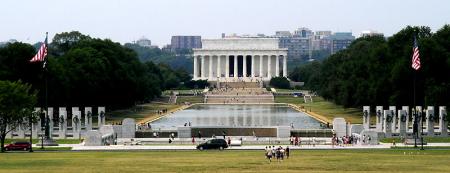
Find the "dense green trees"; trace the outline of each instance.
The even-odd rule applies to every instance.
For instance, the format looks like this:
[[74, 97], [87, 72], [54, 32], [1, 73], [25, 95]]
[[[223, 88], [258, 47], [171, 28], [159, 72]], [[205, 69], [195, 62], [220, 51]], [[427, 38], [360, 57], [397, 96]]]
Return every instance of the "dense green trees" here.
[[[29, 125], [30, 120], [33, 120], [32, 116], [32, 112], [36, 103], [36, 92], [32, 91], [31, 86], [27, 84], [24, 84], [21, 82], [0, 81], [0, 142], [1, 152], [4, 152], [4, 143], [6, 138], [6, 134], [10, 132], [11, 130], [16, 128], [20, 124]], [[9, 128], [6, 127], [9, 126]]]
[[124, 46], [133, 50], [137, 53], [138, 57], [142, 62], [146, 62], [150, 61], [157, 64], [166, 64], [170, 67], [174, 69], [178, 69], [183, 70], [189, 72], [193, 71], [193, 61], [191, 57], [189, 56], [192, 54], [192, 50], [188, 49], [185, 49], [179, 50], [177, 54], [170, 52], [163, 51], [160, 49], [156, 47], [155, 48], [149, 47], [143, 47], [137, 44], [127, 43]]
[[[304, 65], [297, 68], [290, 74], [290, 78], [296, 81], [304, 81], [306, 87], [315, 91], [322, 96], [344, 106], [351, 107], [366, 105], [414, 105], [414, 77], [416, 74], [416, 105], [450, 105], [450, 26], [446, 25], [435, 33], [431, 32], [430, 28], [426, 27], [407, 27], [387, 39], [377, 36], [360, 38], [354, 41], [348, 49], [338, 52], [322, 62], [315, 62]], [[413, 39], [414, 35], [417, 36], [420, 52], [422, 67], [419, 71], [415, 72], [411, 67], [411, 62]]]
[[290, 83], [286, 77], [273, 77], [272, 79], [271, 77], [270, 83], [269, 81], [270, 86], [277, 88], [285, 89], [289, 89], [290, 87]]
[[180, 83], [191, 79], [188, 73], [182, 70], [174, 70], [166, 65], [160, 64], [156, 65], [150, 61], [143, 63], [137, 57], [136, 52], [119, 44], [107, 39], [103, 40], [89, 37], [75, 31], [73, 32], [56, 34], [49, 46], [49, 53], [47, 67], [47, 73], [42, 70], [42, 63], [29, 63], [29, 61], [36, 51], [34, 47], [28, 44], [20, 43], [15, 43], [9, 44], [0, 49], [0, 80], [7, 80], [12, 81], [21, 80], [32, 85], [33, 89], [39, 90], [39, 105], [43, 106], [45, 95], [45, 79], [44, 74], [48, 76], [49, 105], [54, 106], [98, 106], [102, 105], [114, 108], [125, 107], [141, 102], [146, 102], [160, 96], [162, 90], [180, 87]]

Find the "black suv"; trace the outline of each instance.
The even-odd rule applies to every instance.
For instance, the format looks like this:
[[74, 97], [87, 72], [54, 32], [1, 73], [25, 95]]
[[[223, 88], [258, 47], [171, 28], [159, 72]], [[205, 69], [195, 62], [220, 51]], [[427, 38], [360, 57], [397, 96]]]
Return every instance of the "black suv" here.
[[211, 139], [207, 141], [198, 145], [196, 148], [200, 150], [209, 149], [218, 149], [223, 150], [223, 149], [228, 147], [227, 142], [223, 139]]

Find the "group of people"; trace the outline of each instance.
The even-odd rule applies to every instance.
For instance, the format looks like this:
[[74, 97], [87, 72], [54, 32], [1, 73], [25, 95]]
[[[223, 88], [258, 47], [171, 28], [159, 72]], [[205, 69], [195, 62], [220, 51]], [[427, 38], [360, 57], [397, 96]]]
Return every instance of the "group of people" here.
[[267, 158], [270, 163], [272, 160], [272, 158], [277, 160], [279, 162], [283, 160], [284, 160], [285, 156], [288, 159], [290, 155], [290, 150], [288, 146], [286, 148], [280, 147], [282, 146], [277, 147], [273, 146], [266, 146], [265, 148], [265, 152], [266, 160]]
[[164, 114], [168, 112], [168, 110], [166, 109], [160, 109], [162, 110], [158, 110], [156, 111], [158, 115]]
[[295, 136], [296, 137], [292, 136], [290, 138], [290, 144], [292, 145], [299, 146], [301, 144], [300, 139], [299, 137]]
[[361, 138], [357, 136], [353, 135], [349, 136], [335, 137], [337, 136], [333, 135], [332, 140], [332, 146], [346, 146], [360, 144], [366, 144], [370, 143], [371, 138], [368, 136], [363, 135]]

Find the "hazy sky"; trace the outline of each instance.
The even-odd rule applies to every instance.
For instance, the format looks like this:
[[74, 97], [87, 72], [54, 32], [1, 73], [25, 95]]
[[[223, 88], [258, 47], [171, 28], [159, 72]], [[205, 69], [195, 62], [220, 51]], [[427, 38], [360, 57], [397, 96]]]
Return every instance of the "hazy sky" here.
[[407, 25], [423, 25], [430, 26], [434, 31], [446, 24], [450, 23], [450, 1], [446, 0], [307, 0], [69, 0], [5, 0], [0, 3], [0, 41], [4, 41], [14, 38], [20, 41], [32, 43], [43, 40], [47, 30], [51, 39], [55, 33], [76, 30], [94, 37], [108, 38], [121, 43], [130, 42], [143, 36], [152, 40], [153, 44], [160, 45], [169, 44], [171, 35], [200, 35], [204, 38], [219, 38], [222, 33], [254, 34], [259, 33], [271, 35], [278, 30], [287, 30], [292, 31], [300, 27], [307, 27], [313, 30], [352, 31], [357, 36], [361, 31], [370, 29], [382, 32], [389, 36]]

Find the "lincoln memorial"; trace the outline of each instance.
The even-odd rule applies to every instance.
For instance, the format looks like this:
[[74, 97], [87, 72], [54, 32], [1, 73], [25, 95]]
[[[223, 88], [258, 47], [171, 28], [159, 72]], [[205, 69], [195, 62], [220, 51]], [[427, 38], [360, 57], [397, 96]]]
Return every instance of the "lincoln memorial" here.
[[[253, 81], [260, 80], [267, 81], [274, 77], [282, 76], [287, 77], [287, 48], [279, 48], [279, 40], [276, 38], [225, 38], [221, 39], [202, 39], [202, 48], [193, 49], [194, 55], [194, 73], [193, 80], [224, 81]], [[281, 64], [283, 68], [279, 68]]]

